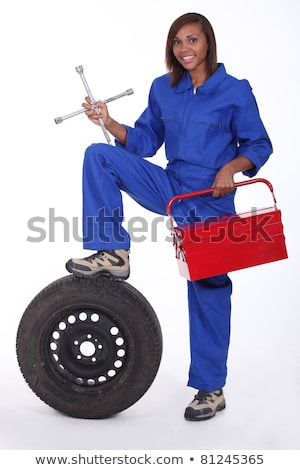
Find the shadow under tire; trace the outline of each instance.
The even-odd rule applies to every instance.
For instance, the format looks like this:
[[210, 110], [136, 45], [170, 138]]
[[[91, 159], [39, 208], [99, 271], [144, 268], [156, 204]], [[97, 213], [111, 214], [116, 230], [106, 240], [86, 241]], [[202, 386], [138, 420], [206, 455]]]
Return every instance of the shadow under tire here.
[[77, 418], [106, 418], [127, 409], [139, 400], [149, 388], [155, 378], [160, 364], [162, 352], [162, 336], [159, 321], [151, 305], [139, 291], [125, 281], [117, 281], [102, 277], [95, 279], [80, 278], [70, 275], [57, 280], [46, 287], [31, 301], [24, 313], [19, 324], [16, 342], [17, 356], [20, 369], [30, 388], [44, 402], [61, 413]]

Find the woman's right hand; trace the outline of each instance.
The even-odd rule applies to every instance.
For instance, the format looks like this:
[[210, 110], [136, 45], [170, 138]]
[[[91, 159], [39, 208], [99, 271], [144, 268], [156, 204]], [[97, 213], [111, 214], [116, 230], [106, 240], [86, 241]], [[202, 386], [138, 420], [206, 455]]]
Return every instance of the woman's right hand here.
[[105, 103], [101, 102], [92, 103], [89, 97], [86, 97], [86, 102], [81, 105], [86, 109], [85, 115], [86, 114], [90, 121], [97, 125], [100, 125], [99, 118], [101, 118], [105, 127], [122, 145], [126, 145], [127, 135], [127, 131], [126, 127], [118, 123], [118, 122], [111, 118], [108, 112], [108, 109]]
[[89, 97], [85, 97], [86, 102], [82, 103], [82, 106], [86, 109], [85, 113], [90, 120], [92, 122], [97, 125], [101, 125], [99, 123], [99, 118], [101, 118], [103, 122], [104, 126], [109, 116], [107, 105], [101, 102], [92, 103]]

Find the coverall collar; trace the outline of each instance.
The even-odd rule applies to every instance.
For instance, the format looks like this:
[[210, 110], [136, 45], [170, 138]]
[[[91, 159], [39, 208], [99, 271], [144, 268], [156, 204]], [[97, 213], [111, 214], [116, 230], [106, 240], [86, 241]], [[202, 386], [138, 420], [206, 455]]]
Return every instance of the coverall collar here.
[[[206, 94], [212, 93], [226, 77], [226, 70], [224, 64], [220, 63], [222, 64], [218, 64], [218, 68], [206, 81], [202, 86], [198, 87], [199, 92]], [[194, 88], [189, 73], [186, 73], [179, 83], [177, 87], [177, 92], [183, 92], [188, 89]]]

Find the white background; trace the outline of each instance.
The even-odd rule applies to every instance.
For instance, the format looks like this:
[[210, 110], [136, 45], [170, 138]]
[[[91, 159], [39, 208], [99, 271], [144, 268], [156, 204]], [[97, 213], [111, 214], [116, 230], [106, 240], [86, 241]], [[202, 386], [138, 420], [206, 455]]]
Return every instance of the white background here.
[[[271, 0], [196, 0], [107, 1], [85, 0], [17, 1], [1, 2], [0, 18], [1, 60], [1, 273], [1, 350], [0, 449], [300, 449], [300, 387], [299, 307], [297, 269], [299, 265], [299, 154], [299, 16], [300, 10], [298, 0], [275, 1]], [[44, 217], [46, 231], [49, 208], [55, 208], [55, 215], [81, 221], [81, 173], [83, 152], [91, 142], [104, 141], [102, 131], [81, 115], [56, 126], [54, 117], [67, 114], [80, 108], [86, 92], [74, 67], [82, 64], [93, 95], [103, 99], [133, 87], [135, 94], [110, 104], [110, 112], [119, 121], [132, 125], [146, 105], [149, 88], [154, 77], [165, 73], [164, 55], [167, 32], [174, 19], [189, 11], [197, 11], [208, 17], [214, 27], [218, 46], [218, 60], [225, 63], [228, 73], [249, 80], [258, 102], [262, 118], [274, 144], [274, 153], [259, 175], [273, 182], [279, 206], [282, 211], [289, 256], [288, 260], [232, 273], [234, 285], [231, 341], [228, 379], [225, 391], [228, 408], [213, 420], [202, 423], [184, 422], [183, 413], [195, 390], [186, 387], [189, 361], [186, 286], [185, 280], [179, 276], [172, 245], [164, 240], [169, 234], [164, 224], [160, 226], [157, 243], [149, 237], [144, 243], [133, 243], [131, 257], [132, 273], [129, 281], [144, 294], [153, 306], [160, 320], [164, 338], [164, 351], [161, 367], [152, 387], [138, 403], [111, 420], [81, 420], [65, 417], [45, 405], [28, 388], [19, 371], [15, 353], [15, 337], [20, 318], [32, 298], [50, 282], [66, 274], [64, 264], [67, 259], [84, 255], [80, 242], [73, 239], [64, 243], [62, 226], [57, 223], [54, 242], [29, 243], [26, 237], [38, 235], [28, 231], [27, 222], [32, 217]], [[141, 216], [150, 222], [156, 217], [124, 197], [126, 218]], [[165, 165], [163, 148], [152, 161]], [[260, 204], [252, 199], [255, 189], [249, 199], [250, 206]]]

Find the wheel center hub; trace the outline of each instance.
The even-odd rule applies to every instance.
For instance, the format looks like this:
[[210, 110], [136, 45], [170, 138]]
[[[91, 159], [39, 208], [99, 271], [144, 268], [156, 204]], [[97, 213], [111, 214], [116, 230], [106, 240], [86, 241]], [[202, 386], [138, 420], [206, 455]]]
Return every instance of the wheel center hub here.
[[88, 341], [84, 341], [80, 346], [79, 348], [82, 355], [87, 356], [89, 357], [94, 355], [96, 351], [96, 347], [95, 346], [92, 342]]
[[101, 340], [89, 333], [78, 338], [73, 341], [73, 348], [74, 354], [77, 360], [95, 364], [103, 355], [103, 345]]

